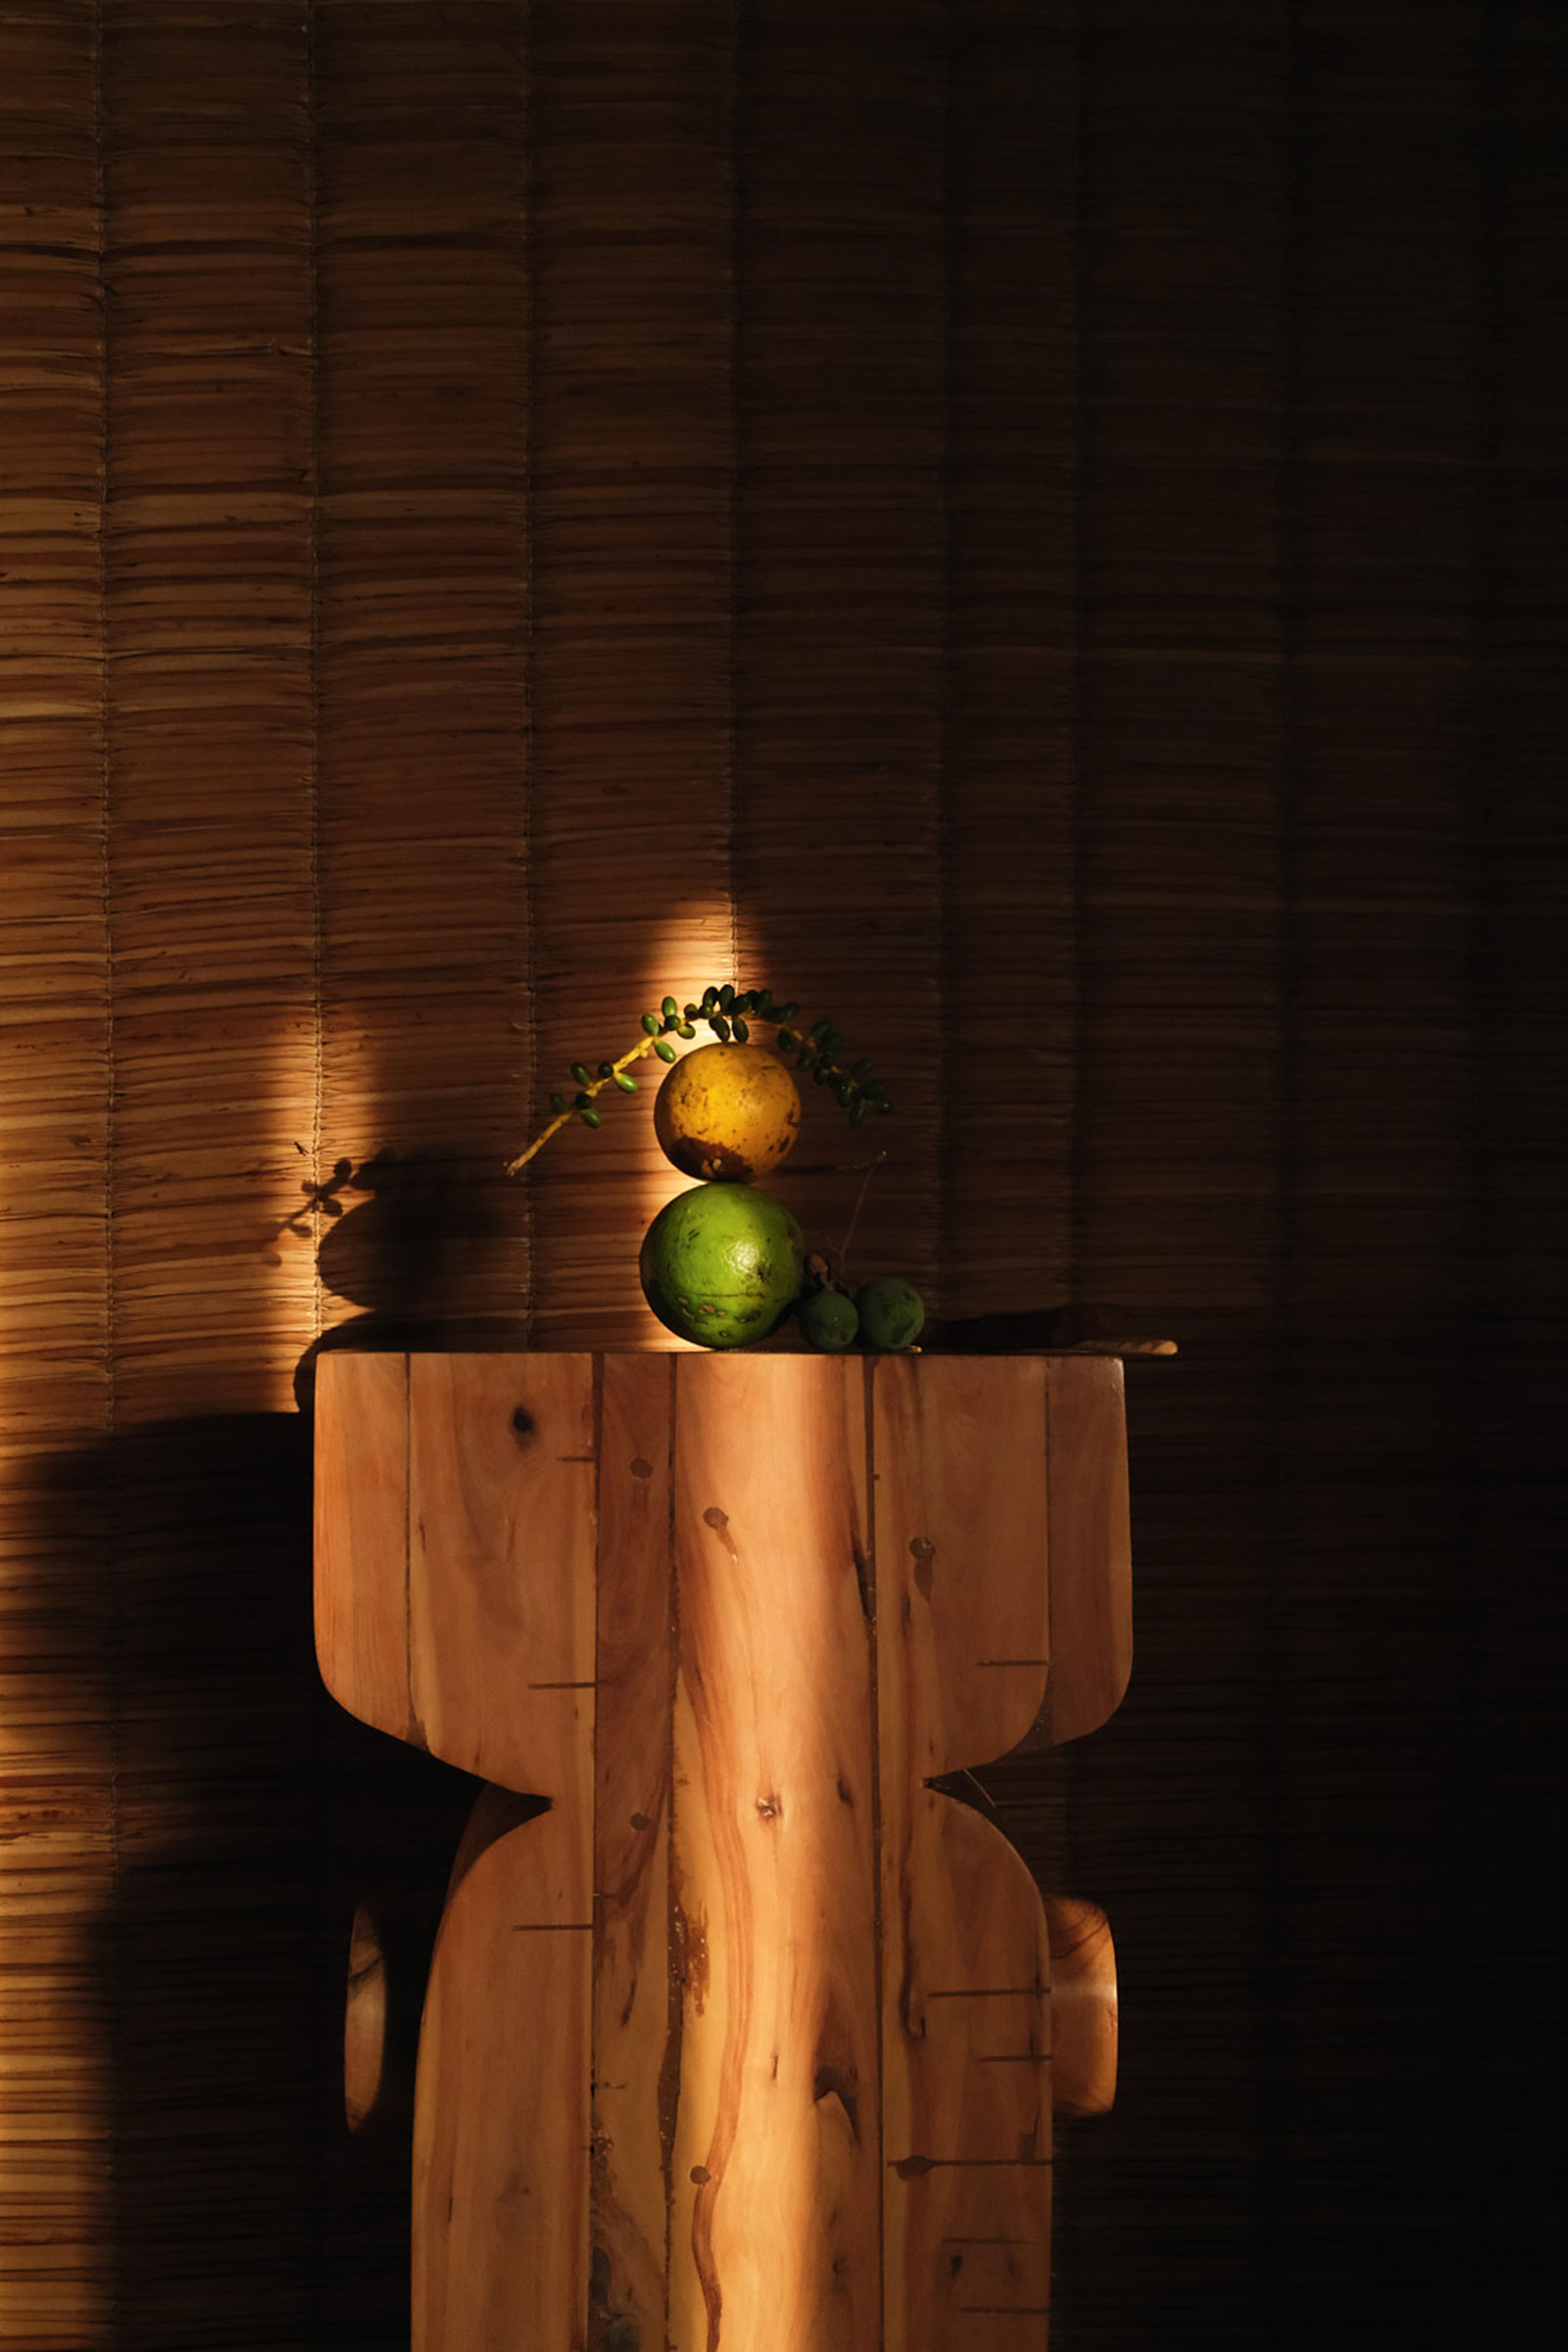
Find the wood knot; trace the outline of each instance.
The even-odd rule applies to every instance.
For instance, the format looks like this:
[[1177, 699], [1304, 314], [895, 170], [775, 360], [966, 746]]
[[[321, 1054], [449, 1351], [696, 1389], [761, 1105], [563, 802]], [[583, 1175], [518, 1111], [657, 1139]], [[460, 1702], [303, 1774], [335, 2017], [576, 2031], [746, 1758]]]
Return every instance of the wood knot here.
[[710, 2172], [706, 2166], [699, 2164], [692, 2167], [690, 2173], [690, 2179], [693, 2183], [700, 2186], [708, 2184], [711, 2178]]
[[511, 1427], [519, 1442], [524, 1442], [535, 1434], [536, 1424], [533, 1416], [524, 1405], [519, 1404], [514, 1407], [511, 1417]]
[[782, 1800], [774, 1791], [756, 1800], [756, 1811], [761, 1819], [770, 1821], [781, 1817], [783, 1811]]
[[911, 1540], [908, 1547], [915, 1564], [914, 1579], [917, 1588], [925, 1599], [929, 1600], [932, 1592], [934, 1559], [936, 1555], [936, 1547], [931, 1540], [922, 1536], [917, 1536]]
[[633, 1476], [642, 1481], [651, 1480], [653, 1473], [653, 1463], [645, 1457], [637, 1456], [631, 1460], [630, 1469]]
[[728, 1514], [714, 1504], [703, 1512], [704, 1523], [718, 1536], [732, 1560], [739, 1560], [739, 1554], [735, 1540], [729, 1532]]

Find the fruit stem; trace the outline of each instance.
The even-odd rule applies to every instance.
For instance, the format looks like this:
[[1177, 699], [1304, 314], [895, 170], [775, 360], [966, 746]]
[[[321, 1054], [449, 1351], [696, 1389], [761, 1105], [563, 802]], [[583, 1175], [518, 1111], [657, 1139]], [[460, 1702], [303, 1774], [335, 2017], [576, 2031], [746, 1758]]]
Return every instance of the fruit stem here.
[[886, 1151], [880, 1151], [865, 1164], [861, 1181], [844, 1239], [837, 1253], [841, 1276], [847, 1264], [849, 1252], [872, 1174], [887, 1157]]
[[825, 1018], [807, 1028], [798, 1022], [798, 1006], [784, 1005], [782, 1020], [767, 990], [736, 991], [727, 984], [724, 992], [706, 990], [702, 1005], [689, 1002], [684, 1022], [674, 1010], [673, 997], [662, 1000], [668, 1010], [661, 1025], [658, 1014], [644, 1015], [645, 1036], [598, 1078], [589, 1081], [585, 1064], [573, 1064], [574, 1076], [581, 1071], [574, 1100], [557, 1112], [520, 1154], [505, 1164], [508, 1178], [516, 1176], [574, 1114], [584, 1116], [590, 1125], [599, 1126], [599, 1115], [591, 1110], [592, 1101], [636, 1061], [658, 1047], [666, 1062], [673, 1057], [660, 1043], [672, 1030], [689, 1039], [696, 1019], [706, 1019], [721, 1043], [729, 1042], [733, 1026], [739, 1043], [746, 1044], [748, 1019], [761, 1019], [778, 1031], [788, 1030], [799, 1067], [809, 1065], [816, 1080], [830, 1085], [857, 1124], [873, 1108], [885, 1112], [891, 1107], [880, 1080], [873, 1080], [869, 1061], [861, 1061], [846, 1073], [838, 1059], [842, 1041]]
[[[517, 1175], [557, 1132], [578, 1114], [578, 1106], [574, 1103], [551, 1119], [520, 1154], [506, 1165], [505, 1174], [510, 1178]], [[578, 1091], [592, 1099], [613, 1083], [615, 1075], [646, 1055], [653, 1048], [656, 1041], [652, 1035], [645, 1035], [637, 1044], [612, 1064], [611, 1070]]]

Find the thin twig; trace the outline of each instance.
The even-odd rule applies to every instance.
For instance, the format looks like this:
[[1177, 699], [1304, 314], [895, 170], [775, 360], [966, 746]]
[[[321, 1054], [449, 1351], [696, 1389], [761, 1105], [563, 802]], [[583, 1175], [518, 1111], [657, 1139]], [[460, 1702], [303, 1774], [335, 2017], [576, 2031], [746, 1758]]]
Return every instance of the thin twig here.
[[866, 1163], [855, 1204], [844, 1239], [837, 1252], [841, 1276], [847, 1264], [849, 1251], [858, 1220], [870, 1179], [875, 1170], [888, 1157], [885, 1150], [878, 1152]]
[[[568, 1107], [556, 1115], [517, 1157], [507, 1164], [505, 1172], [508, 1177], [516, 1176], [553, 1136], [574, 1116], [580, 1115], [582, 1104], [575, 1101]], [[615, 1074], [623, 1071], [632, 1063], [644, 1057], [654, 1047], [656, 1039], [646, 1034], [639, 1043], [612, 1064], [610, 1072], [595, 1079], [577, 1091], [591, 1099], [613, 1083]]]

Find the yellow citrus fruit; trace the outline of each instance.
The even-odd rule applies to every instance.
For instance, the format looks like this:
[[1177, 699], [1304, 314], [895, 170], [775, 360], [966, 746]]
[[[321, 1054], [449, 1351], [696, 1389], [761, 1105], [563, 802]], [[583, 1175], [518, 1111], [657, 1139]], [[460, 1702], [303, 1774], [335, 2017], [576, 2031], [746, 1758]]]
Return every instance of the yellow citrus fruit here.
[[731, 1348], [768, 1336], [795, 1302], [803, 1280], [804, 1245], [799, 1223], [771, 1194], [739, 1184], [711, 1182], [698, 1186], [669, 1201], [649, 1227], [641, 1250], [640, 1272], [645, 1296], [658, 1318], [681, 1337], [713, 1348]]
[[796, 1140], [801, 1114], [801, 1098], [792, 1073], [777, 1055], [757, 1045], [714, 1043], [686, 1055], [668, 1070], [655, 1102], [655, 1132], [667, 1157], [685, 1174], [705, 1180], [753, 1182], [784, 1158]]

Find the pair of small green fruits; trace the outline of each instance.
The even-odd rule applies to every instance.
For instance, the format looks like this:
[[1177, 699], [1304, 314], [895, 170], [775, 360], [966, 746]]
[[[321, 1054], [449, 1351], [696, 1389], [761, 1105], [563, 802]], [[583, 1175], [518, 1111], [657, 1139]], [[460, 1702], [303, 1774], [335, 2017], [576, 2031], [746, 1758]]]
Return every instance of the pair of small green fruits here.
[[824, 1352], [842, 1352], [860, 1341], [880, 1351], [905, 1351], [915, 1344], [925, 1323], [923, 1302], [912, 1285], [899, 1277], [877, 1277], [861, 1286], [853, 1297], [844, 1289], [826, 1285], [806, 1296], [799, 1307], [799, 1327], [810, 1346]]
[[813, 1348], [839, 1353], [860, 1340], [877, 1348], [907, 1348], [923, 1327], [924, 1309], [913, 1286], [889, 1276], [866, 1284], [855, 1298], [828, 1286], [806, 1292], [806, 1247], [801, 1228], [787, 1207], [754, 1181], [779, 1162], [793, 1146], [800, 1121], [800, 1097], [792, 1076], [777, 1057], [751, 1044], [720, 1044], [701, 1049], [672, 1066], [656, 1100], [655, 1134], [674, 1165], [705, 1180], [668, 1202], [648, 1228], [640, 1252], [640, 1277], [647, 1301], [661, 1321], [679, 1337], [715, 1350], [744, 1347], [769, 1336], [798, 1308], [803, 1335]]

